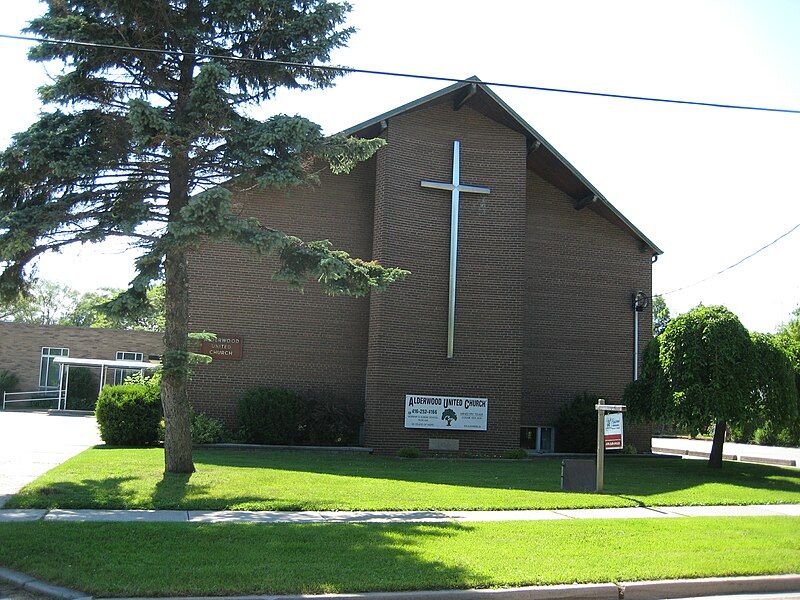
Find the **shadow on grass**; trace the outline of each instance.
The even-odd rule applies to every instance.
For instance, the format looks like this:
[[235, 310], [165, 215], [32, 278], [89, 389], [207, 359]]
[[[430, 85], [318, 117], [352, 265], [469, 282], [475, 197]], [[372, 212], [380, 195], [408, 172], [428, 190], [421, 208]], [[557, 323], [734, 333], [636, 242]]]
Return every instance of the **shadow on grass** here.
[[[729, 462], [720, 470], [709, 469], [704, 462], [676, 459], [613, 458], [606, 463], [606, 496], [617, 501], [596, 497], [584, 499], [560, 491], [560, 459], [515, 460], [481, 460], [459, 459], [402, 460], [393, 457], [311, 451], [201, 449], [194, 451], [199, 476], [163, 474], [162, 450], [120, 449], [118, 454], [88, 451], [30, 485], [8, 502], [8, 508], [111, 508], [316, 510], [323, 508], [373, 509], [515, 508], [568, 508], [617, 505], [688, 504], [736, 504], [782, 502], [800, 502], [800, 470], [769, 466]], [[392, 487], [395, 481], [455, 488], [404, 488]], [[509, 506], [508, 493], [522, 491], [539, 495], [517, 496]], [[476, 504], [471, 497], [482, 495]]]
[[[83, 480], [79, 482], [69, 481], [57, 481], [39, 485], [35, 482], [26, 486], [9, 500], [5, 508], [25, 508], [29, 507], [48, 508], [59, 508], [79, 506], [87, 508], [126, 508], [134, 496], [131, 492], [123, 488], [123, 483], [135, 480], [135, 477], [110, 477], [101, 479]], [[64, 506], [64, 500], [68, 500], [68, 506]]]
[[[203, 464], [249, 468], [261, 468], [349, 477], [382, 479], [443, 485], [542, 492], [560, 492], [561, 459], [509, 460], [434, 459], [426, 460], [402, 460], [391, 457], [370, 455], [293, 451], [203, 449], [195, 452], [195, 460], [201, 469]], [[627, 495], [646, 496], [667, 493], [713, 483], [726, 484], [754, 489], [800, 494], [800, 470], [766, 465], [726, 462], [722, 469], [709, 469], [704, 461], [659, 458], [653, 459], [615, 457], [606, 462], [606, 493], [623, 498]], [[633, 498], [625, 498], [632, 502], [641, 503]]]
[[[490, 585], [491, 580], [468, 567], [471, 561], [482, 558], [468, 556], [445, 562], [430, 552], [432, 548], [459, 534], [474, 532], [474, 527], [464, 524], [340, 525], [270, 525], [234, 524], [220, 525], [84, 523], [80, 528], [52, 522], [29, 524], [27, 528], [2, 525], [0, 529], [11, 543], [7, 548], [0, 548], [0, 563], [63, 585], [101, 596], [143, 596], [307, 593], [478, 587]], [[53, 543], [74, 550], [67, 565], [50, 551]], [[178, 561], [164, 559], [179, 556]]]

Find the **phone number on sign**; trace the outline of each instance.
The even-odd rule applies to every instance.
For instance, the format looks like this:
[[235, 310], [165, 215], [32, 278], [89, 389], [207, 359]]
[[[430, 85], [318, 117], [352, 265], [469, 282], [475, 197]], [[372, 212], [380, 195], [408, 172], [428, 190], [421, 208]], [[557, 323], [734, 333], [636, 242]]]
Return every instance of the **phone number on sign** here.
[[412, 409], [410, 414], [418, 414], [422, 415], [425, 414], [436, 414], [439, 412], [435, 409]]

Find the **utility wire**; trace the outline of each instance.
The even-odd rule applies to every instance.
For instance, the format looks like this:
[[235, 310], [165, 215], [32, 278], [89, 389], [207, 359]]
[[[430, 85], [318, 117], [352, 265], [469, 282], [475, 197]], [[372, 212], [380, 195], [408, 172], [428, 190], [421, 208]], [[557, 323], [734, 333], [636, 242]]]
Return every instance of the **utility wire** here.
[[660, 294], [654, 294], [654, 296], [663, 296], [685, 290], [705, 282], [726, 272], [740, 265], [751, 258], [752, 258], [764, 250], [775, 244], [792, 233], [800, 227], [800, 223], [798, 223], [789, 230], [779, 236], [770, 242], [761, 247], [757, 250], [741, 259], [735, 263], [721, 270], [698, 281]]
[[[149, 53], [180, 57], [186, 56], [200, 58], [238, 62], [257, 63], [307, 69], [382, 76], [454, 83], [477, 83], [472, 79], [464, 79], [440, 76], [366, 69], [338, 66], [301, 63], [271, 59], [251, 58], [239, 56], [231, 56], [119, 45], [87, 42], [19, 35], [0, 34], [0, 38], [44, 43], [61, 44], [81, 47], [110, 49], [131, 52]], [[490, 81], [479, 81], [483, 85], [497, 87], [619, 99], [716, 108], [795, 114], [800, 114], [800, 109], [783, 108], [708, 102], [666, 98], [630, 95], [562, 88], [558, 88]]]
[[[386, 71], [327, 65], [319, 65], [279, 60], [217, 55], [206, 53], [196, 53], [161, 49], [137, 47], [28, 36], [5, 34], [0, 33], [0, 38], [14, 40], [70, 45], [74, 46], [156, 54], [180, 57], [187, 56], [200, 58], [238, 62], [255, 63], [309, 69], [404, 78], [455, 83], [477, 83], [473, 80], [439, 76]], [[488, 81], [479, 81], [483, 85], [507, 88], [560, 93], [598, 97], [728, 109], [746, 110], [795, 114], [800, 114], [800, 109], [781, 108], [708, 102], [629, 95], [580, 90]], [[682, 291], [703, 283], [736, 267], [768, 248], [800, 228], [800, 222], [789, 230], [754, 252], [725, 268], [696, 282], [665, 292], [653, 295], [664, 296]]]

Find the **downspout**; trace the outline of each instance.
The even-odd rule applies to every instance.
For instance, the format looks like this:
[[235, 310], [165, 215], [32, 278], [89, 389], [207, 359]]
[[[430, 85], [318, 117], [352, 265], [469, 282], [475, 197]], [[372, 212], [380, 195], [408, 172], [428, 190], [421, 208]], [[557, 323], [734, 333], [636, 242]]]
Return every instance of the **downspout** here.
[[648, 305], [648, 296], [640, 290], [632, 295], [632, 306], [634, 313], [634, 334], [633, 345], [634, 349], [633, 360], [633, 381], [638, 380], [639, 374], [639, 313], [643, 312]]

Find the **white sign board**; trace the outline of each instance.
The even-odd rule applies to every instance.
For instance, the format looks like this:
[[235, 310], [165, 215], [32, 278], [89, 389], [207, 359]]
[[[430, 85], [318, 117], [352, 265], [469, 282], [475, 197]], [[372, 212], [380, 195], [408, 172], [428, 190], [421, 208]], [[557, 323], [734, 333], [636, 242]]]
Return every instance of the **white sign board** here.
[[481, 398], [413, 395], [409, 394], [405, 399], [405, 428], [416, 428], [454, 430], [471, 430], [486, 431], [488, 420], [488, 398]]
[[605, 449], [621, 449], [623, 446], [623, 417], [622, 413], [609, 413], [604, 415], [604, 435]]

